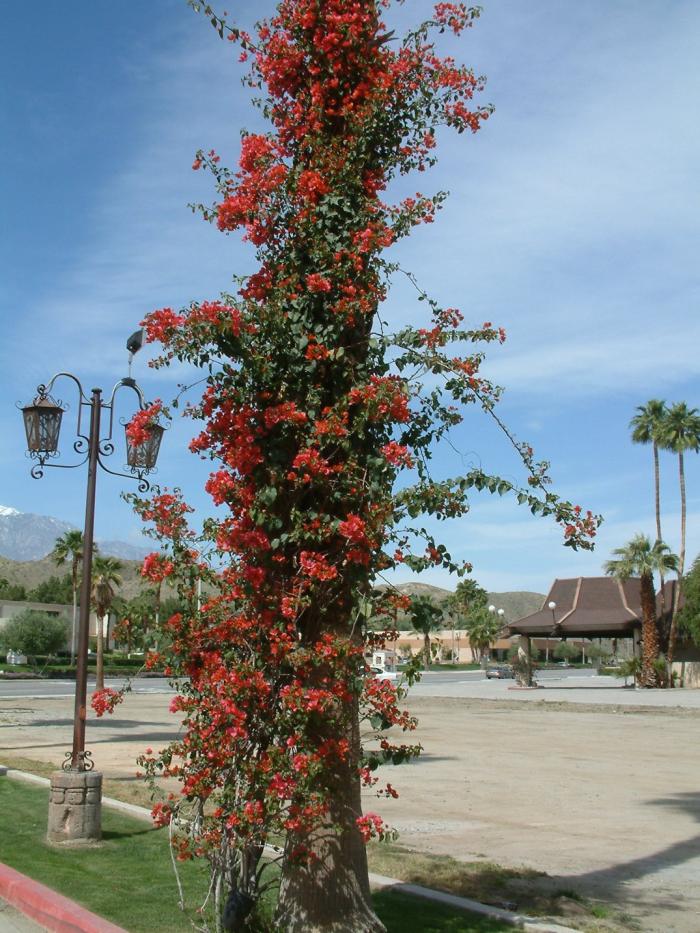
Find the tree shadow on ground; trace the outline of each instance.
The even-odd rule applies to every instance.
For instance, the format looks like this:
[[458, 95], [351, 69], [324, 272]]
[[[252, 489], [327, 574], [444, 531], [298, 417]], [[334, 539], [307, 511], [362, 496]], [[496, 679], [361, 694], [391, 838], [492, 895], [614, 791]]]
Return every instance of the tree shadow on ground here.
[[[95, 729], [99, 730], [108, 728], [115, 729], [134, 729], [142, 727], [153, 727], [153, 721], [128, 720], [109, 718], [99, 718], [87, 720], [87, 728], [91, 730]], [[72, 727], [74, 721], [73, 718], [61, 718], [63, 719], [41, 720], [36, 720], [26, 724], [27, 727], [37, 728], [46, 727]]]
[[424, 764], [431, 764], [441, 762], [458, 760], [456, 756], [445, 756], [433, 755], [429, 753], [422, 752], [419, 756], [410, 759], [400, 764], [400, 767], [414, 766]]
[[[89, 737], [86, 742], [87, 747], [105, 744], [132, 742], [146, 745], [163, 742], [168, 743], [177, 737], [172, 731], [164, 732], [144, 732], [120, 736], [109, 735], [102, 738]], [[70, 740], [67, 736], [63, 741], [42, 743], [34, 742], [23, 745], [12, 745], [0, 746], [0, 752], [14, 753], [36, 749], [65, 748], [66, 744], [70, 745]]]
[[[548, 875], [548, 883], [553, 883], [612, 901], [619, 906], [638, 906], [643, 901], [643, 907], [656, 907], [685, 913], [688, 908], [681, 897], [672, 893], [665, 894], [646, 887], [642, 896], [638, 886], [630, 890], [628, 885], [662, 871], [683, 865], [697, 858], [700, 873], [700, 833], [686, 839], [670, 844], [664, 848], [630, 860], [577, 875], [557, 876]], [[676, 793], [667, 797], [647, 800], [643, 804], [679, 811], [693, 817], [695, 821], [700, 822], [700, 792]]]
[[140, 836], [155, 831], [153, 826], [148, 826], [142, 829], [136, 829], [119, 831], [115, 830], [102, 830], [102, 837], [103, 841]]

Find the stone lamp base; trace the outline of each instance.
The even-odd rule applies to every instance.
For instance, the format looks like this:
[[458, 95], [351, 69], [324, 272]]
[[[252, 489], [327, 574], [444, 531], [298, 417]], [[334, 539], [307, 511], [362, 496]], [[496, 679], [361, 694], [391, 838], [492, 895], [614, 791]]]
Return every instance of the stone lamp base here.
[[101, 841], [101, 808], [102, 774], [91, 771], [58, 771], [51, 776], [50, 796], [48, 816], [47, 841], [54, 844], [93, 844]]

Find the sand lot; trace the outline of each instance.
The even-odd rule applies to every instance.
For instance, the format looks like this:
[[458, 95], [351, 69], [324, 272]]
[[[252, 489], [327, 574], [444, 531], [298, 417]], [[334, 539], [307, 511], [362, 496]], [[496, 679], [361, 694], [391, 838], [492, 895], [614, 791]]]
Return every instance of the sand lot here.
[[[548, 872], [554, 887], [589, 893], [619, 906], [638, 921], [638, 929], [654, 933], [700, 933], [700, 710], [534, 702], [415, 696], [409, 706], [421, 720], [417, 736], [426, 752], [418, 761], [386, 771], [401, 795], [398, 801], [378, 801], [368, 794], [365, 807], [379, 812], [401, 831], [401, 844], [469, 860], [483, 858], [514, 867], [527, 866]], [[89, 721], [87, 742], [102, 773], [130, 784], [134, 780], [134, 758], [148, 746], [159, 747], [178, 730], [168, 710], [169, 697], [166, 693], [130, 694], [113, 717]], [[72, 699], [0, 699], [0, 762], [10, 754], [59, 763], [72, 741]]]

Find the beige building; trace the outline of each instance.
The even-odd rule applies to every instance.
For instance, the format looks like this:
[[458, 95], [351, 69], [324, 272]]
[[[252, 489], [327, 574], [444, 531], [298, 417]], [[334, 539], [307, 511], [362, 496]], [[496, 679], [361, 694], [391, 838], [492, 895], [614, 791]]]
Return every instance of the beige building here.
[[[431, 634], [430, 638], [431, 644], [437, 653], [436, 658], [438, 662], [476, 663], [476, 659], [470, 645], [468, 633], [462, 629], [443, 629]], [[421, 653], [424, 648], [424, 635], [406, 629], [400, 632], [396, 641], [390, 644], [400, 658]], [[494, 659], [506, 654], [512, 643], [509, 638], [499, 638], [492, 647], [490, 656]]]
[[[65, 648], [70, 649], [70, 638], [73, 615], [73, 609], [72, 605], [24, 601], [0, 600], [0, 630], [13, 618], [27, 610], [42, 612], [54, 617], [64, 617], [68, 623], [68, 635]], [[89, 633], [92, 638], [97, 635], [97, 618], [95, 613], [91, 610], [89, 625]]]

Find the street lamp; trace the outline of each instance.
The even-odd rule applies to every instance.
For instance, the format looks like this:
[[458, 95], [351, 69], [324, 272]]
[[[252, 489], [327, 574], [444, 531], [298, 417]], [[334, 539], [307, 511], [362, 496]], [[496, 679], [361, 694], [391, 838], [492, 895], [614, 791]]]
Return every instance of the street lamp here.
[[[555, 611], [558, 605], [553, 601], [548, 601], [548, 607], [552, 613], [553, 623], [552, 636], [556, 638], [557, 626]], [[546, 655], [545, 662], [548, 663], [549, 661], [549, 636], [547, 636], [546, 641]]]
[[[141, 411], [148, 407], [141, 389], [130, 375], [132, 358], [142, 344], [142, 335], [138, 331], [128, 340], [129, 360], [129, 375], [116, 383], [108, 400], [103, 399], [101, 389], [94, 387], [88, 397], [76, 375], [59, 371], [46, 385], [40, 384], [32, 404], [22, 407], [29, 457], [35, 462], [30, 472], [34, 479], [43, 478], [45, 467], [76, 468], [88, 463], [88, 473], [83, 541], [83, 569], [80, 599], [73, 740], [72, 751], [67, 753], [60, 772], [52, 776], [49, 810], [48, 840], [55, 842], [93, 842], [101, 838], [101, 793], [102, 775], [95, 772], [91, 753], [85, 750], [85, 736], [87, 693], [87, 671], [96, 479], [98, 466], [109, 474], [137, 480], [140, 493], [151, 488], [146, 476], [154, 470], [164, 429], [160, 424], [153, 425], [144, 444], [134, 445], [127, 439], [127, 472], [114, 471], [105, 465], [104, 459], [115, 452], [114, 434], [114, 411], [117, 392], [123, 387], [135, 391]], [[62, 418], [67, 408], [52, 396], [55, 384], [60, 378], [67, 378], [76, 385], [78, 392], [77, 428], [73, 451], [83, 458], [76, 463], [64, 464], [50, 462], [59, 457], [58, 445]], [[108, 414], [107, 432], [101, 437], [101, 415]]]

